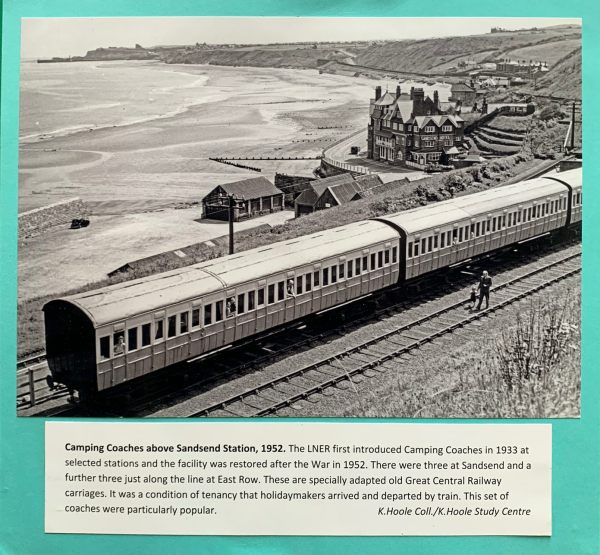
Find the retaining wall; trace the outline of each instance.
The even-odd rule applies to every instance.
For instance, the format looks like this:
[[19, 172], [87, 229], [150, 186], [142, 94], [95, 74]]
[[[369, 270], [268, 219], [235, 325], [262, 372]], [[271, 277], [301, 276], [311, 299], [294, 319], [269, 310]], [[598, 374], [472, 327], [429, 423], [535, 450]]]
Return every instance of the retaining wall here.
[[85, 203], [79, 198], [74, 198], [60, 202], [19, 214], [18, 219], [18, 229], [19, 239], [37, 236], [56, 226], [70, 224], [73, 219], [78, 218], [86, 218], [89, 214], [89, 209]]

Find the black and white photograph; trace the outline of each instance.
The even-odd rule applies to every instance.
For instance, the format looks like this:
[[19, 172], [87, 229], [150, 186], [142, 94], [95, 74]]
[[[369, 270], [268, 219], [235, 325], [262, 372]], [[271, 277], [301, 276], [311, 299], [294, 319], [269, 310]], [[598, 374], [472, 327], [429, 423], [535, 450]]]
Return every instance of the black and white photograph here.
[[581, 20], [542, 18], [418, 18], [134, 17], [22, 19], [21, 32], [18, 223], [17, 415], [25, 417], [150, 417], [576, 418], [580, 417], [582, 155]]

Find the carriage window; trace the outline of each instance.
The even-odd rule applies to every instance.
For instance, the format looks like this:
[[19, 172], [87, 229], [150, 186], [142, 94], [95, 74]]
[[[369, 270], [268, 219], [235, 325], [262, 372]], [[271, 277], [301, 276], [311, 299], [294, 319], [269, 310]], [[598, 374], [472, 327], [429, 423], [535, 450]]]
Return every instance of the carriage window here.
[[494, 217], [492, 221], [492, 232], [495, 232], [496, 230], [496, 218]]
[[141, 330], [142, 331], [141, 346], [144, 347], [150, 345], [151, 341], [151, 325], [152, 324], [148, 323], [142, 325]]
[[168, 319], [168, 328], [167, 333], [168, 337], [174, 337], [176, 334], [176, 316], [170, 316]]
[[323, 278], [322, 280], [323, 286], [327, 286], [329, 283], [329, 270], [328, 268], [324, 268], [323, 271]]
[[528, 217], [528, 221], [531, 221], [532, 217], [532, 208], [530, 207], [527, 212], [528, 216], [526, 217]]
[[458, 241], [459, 243], [462, 242], [463, 238], [463, 228], [459, 228], [458, 233]]
[[237, 309], [236, 303], [234, 297], [228, 297], [225, 304], [226, 317], [228, 318], [236, 315]]
[[541, 215], [543, 218], [546, 214], [546, 206], [547, 205], [543, 204], [541, 206]]
[[113, 335], [113, 344], [114, 354], [116, 355], [125, 354], [125, 339], [124, 332], [118, 332]]
[[307, 292], [311, 291], [312, 287], [311, 279], [313, 274], [309, 273], [305, 275], [306, 289]]
[[353, 276], [353, 263], [352, 261], [348, 261], [347, 264], [347, 277], [350, 278]]
[[490, 233], [491, 229], [491, 221], [488, 219], [486, 223], [486, 233]]
[[303, 276], [297, 276], [296, 281], [296, 291], [298, 294], [302, 294], [303, 290]]
[[237, 307], [238, 311], [238, 314], [241, 314], [245, 312], [245, 294], [243, 293], [238, 295], [238, 303]]
[[414, 243], [410, 242], [408, 244], [408, 258], [412, 258], [413, 254], [413, 244]]
[[200, 309], [193, 309], [192, 312], [192, 327], [196, 327], [200, 325]]
[[520, 210], [517, 214], [517, 223], [521, 223], [521, 212]]
[[180, 313], [180, 334], [187, 333], [188, 329], [189, 317], [189, 313], [187, 312], [182, 312], [184, 313]]
[[433, 237], [429, 237], [428, 240], [428, 248], [427, 246], [428, 252], [431, 252], [433, 249]]
[[102, 359], [106, 359], [110, 358], [110, 336], [100, 337], [100, 358]]
[[512, 225], [512, 213], [509, 213], [508, 216], [508, 227], [511, 227]]
[[372, 253], [370, 256], [370, 269], [372, 272], [375, 268], [376, 270], [376, 253]]
[[268, 304], [273, 304], [275, 301], [275, 284], [270, 284], [268, 287]]
[[257, 297], [257, 306], [263, 306], [265, 303], [265, 292], [264, 288], [262, 288], [258, 290]]
[[209, 304], [204, 306], [204, 325], [210, 325], [212, 322], [212, 304]]
[[315, 287], [318, 287], [320, 284], [320, 273], [319, 271], [315, 271], [313, 274], [313, 282]]
[[355, 271], [356, 275], [360, 275], [361, 271], [361, 259], [359, 258], [358, 257], [355, 261]]
[[469, 226], [465, 226], [464, 229], [464, 239], [465, 241], [468, 240], [469, 236]]
[[363, 256], [362, 259], [362, 271], [366, 272], [367, 271], [369, 270], [368, 263], [368, 256]]
[[224, 302], [222, 300], [215, 302], [215, 322], [218, 322], [223, 320], [223, 306]]
[[335, 265], [331, 267], [331, 279], [332, 283], [336, 283], [337, 281], [337, 265], [336, 267]]
[[418, 241], [414, 243], [414, 255], [415, 257], [419, 256], [419, 243]]
[[338, 272], [339, 278], [342, 279], [344, 278], [344, 274], [345, 266], [343, 263], [339, 265]]
[[396, 263], [397, 261], [397, 247], [393, 247], [392, 250], [392, 263]]
[[480, 236], [480, 232], [481, 228], [480, 226], [480, 222], [477, 222], [476, 225], [475, 232], [475, 236], [478, 237]]
[[503, 215], [502, 220], [502, 227], [505, 228], [506, 228], [506, 215], [507, 214]]
[[470, 231], [471, 237], [475, 237], [475, 225], [473, 222], [470, 227]]
[[279, 301], [283, 300], [285, 296], [285, 286], [284, 281], [280, 281], [277, 285], [278, 296], [277, 299]]
[[557, 199], [556, 201], [555, 199], [555, 212], [558, 212], [559, 210], [559, 202], [561, 202]]
[[444, 233], [442, 233], [440, 237], [440, 248], [444, 248], [445, 246], [445, 240], [446, 234]]
[[421, 252], [423, 255], [426, 251], [426, 240], [424, 237], [421, 242]]
[[255, 309], [255, 291], [252, 291], [248, 292], [248, 310], [250, 311]]
[[383, 265], [383, 251], [379, 251], [377, 257], [378, 264], [378, 268], [381, 268]]
[[390, 260], [390, 253], [389, 249], [386, 249], [384, 252], [384, 260], [385, 264], [389, 264]]
[[164, 321], [162, 320], [159, 320], [155, 321], [155, 340], [159, 340], [163, 338], [164, 336]]
[[295, 293], [294, 288], [295, 288], [294, 284], [294, 280], [295, 279], [291, 278], [287, 280], [286, 288], [288, 297], [289, 296], [294, 296]]

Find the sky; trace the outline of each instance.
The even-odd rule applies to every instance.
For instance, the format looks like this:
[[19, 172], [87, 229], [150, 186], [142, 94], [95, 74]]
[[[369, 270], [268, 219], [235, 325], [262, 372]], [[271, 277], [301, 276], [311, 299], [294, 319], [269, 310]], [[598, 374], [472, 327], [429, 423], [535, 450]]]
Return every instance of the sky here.
[[220, 17], [161, 17], [149, 18], [131, 17], [127, 18], [34, 18], [22, 20], [21, 58], [27, 58], [80, 55], [99, 47], [116, 46], [133, 46], [138, 43], [144, 46], [193, 44], [197, 42], [217, 44], [228, 43], [262, 43], [373, 40], [395, 40], [468, 35], [488, 33], [492, 27], [497, 26], [512, 30], [521, 28], [542, 27], [565, 24], [581, 24], [581, 19], [539, 18], [327, 18], [324, 25], [324, 18]]

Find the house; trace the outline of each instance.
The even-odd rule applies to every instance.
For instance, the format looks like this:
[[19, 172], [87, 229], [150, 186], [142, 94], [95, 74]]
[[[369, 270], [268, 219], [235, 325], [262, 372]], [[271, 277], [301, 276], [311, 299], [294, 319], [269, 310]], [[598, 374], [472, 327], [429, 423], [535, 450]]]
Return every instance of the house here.
[[352, 174], [347, 173], [310, 182], [310, 188], [306, 190], [299, 196], [295, 199], [295, 216], [297, 217], [314, 212], [314, 211], [326, 209], [341, 205], [367, 196], [369, 191], [382, 185], [382, 182], [378, 175], [367, 175], [354, 177]]
[[202, 199], [203, 209], [202, 217], [223, 220], [229, 220], [229, 200], [232, 195], [236, 205], [234, 212], [234, 221], [250, 218], [284, 209], [284, 193], [264, 177], [257, 177], [220, 185], [218, 185]]
[[451, 93], [450, 100], [455, 102], [460, 101], [464, 105], [473, 105], [476, 99], [476, 92], [475, 88], [465, 83], [455, 83], [451, 85]]
[[437, 91], [434, 92], [433, 99], [425, 96], [422, 88], [411, 88], [410, 95], [405, 94], [397, 87], [395, 96], [388, 92], [381, 96], [381, 87], [375, 87], [375, 99], [371, 100], [367, 142], [367, 157], [377, 161], [384, 161], [396, 165], [423, 168], [429, 163], [444, 162], [444, 148], [462, 145], [464, 121], [459, 115], [447, 113], [442, 110]]

